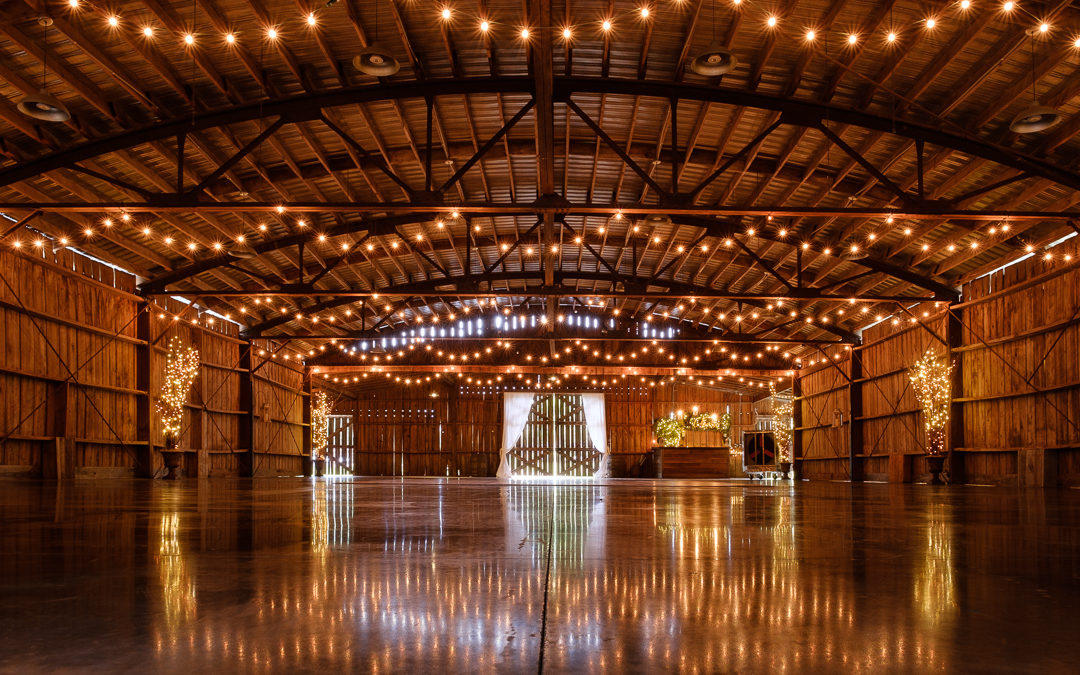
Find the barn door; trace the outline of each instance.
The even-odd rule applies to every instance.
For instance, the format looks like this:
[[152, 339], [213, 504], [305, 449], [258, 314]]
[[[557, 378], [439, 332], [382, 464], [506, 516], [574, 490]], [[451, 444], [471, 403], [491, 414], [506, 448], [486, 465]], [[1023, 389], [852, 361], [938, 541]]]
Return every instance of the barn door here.
[[535, 397], [528, 421], [518, 442], [507, 454], [511, 476], [538, 476], [589, 477], [599, 470], [602, 455], [594, 446], [589, 436], [580, 394], [542, 394]]
[[328, 433], [327, 458], [324, 475], [354, 475], [354, 462], [355, 434], [352, 415], [328, 415]]

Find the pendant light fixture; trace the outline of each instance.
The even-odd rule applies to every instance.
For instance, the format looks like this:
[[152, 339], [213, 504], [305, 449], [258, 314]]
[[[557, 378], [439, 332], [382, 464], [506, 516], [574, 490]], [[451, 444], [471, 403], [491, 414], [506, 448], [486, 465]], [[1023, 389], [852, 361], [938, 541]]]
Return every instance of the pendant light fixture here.
[[1033, 100], [1033, 106], [1025, 110], [1015, 117], [1010, 125], [1010, 131], [1019, 134], [1037, 133], [1048, 129], [1058, 124], [1062, 118], [1061, 113], [1053, 108], [1039, 105], [1036, 90], [1034, 43], [1036, 32], [1028, 31], [1031, 41], [1032, 90]]
[[356, 69], [366, 74], [378, 77], [385, 77], [393, 75], [399, 71], [400, 64], [387, 47], [378, 43], [378, 2], [375, 2], [375, 40], [357, 54], [353, 60], [353, 64]]
[[738, 60], [732, 52], [721, 45], [716, 39], [716, 8], [714, 0], [711, 7], [713, 40], [706, 49], [691, 60], [688, 66], [690, 70], [700, 75], [708, 77], [720, 76], [730, 72], [737, 66]]
[[48, 27], [52, 25], [52, 19], [46, 16], [42, 16], [37, 20], [44, 29], [43, 66], [42, 87], [37, 93], [28, 95], [21, 99], [17, 105], [19, 112], [34, 119], [49, 122], [66, 122], [72, 117], [66, 107], [57, 99], [48, 93], [46, 87], [48, 43]]
[[661, 227], [669, 227], [673, 225], [670, 216], [663, 214], [648, 214], [641, 222], [642, 225], [652, 228]]

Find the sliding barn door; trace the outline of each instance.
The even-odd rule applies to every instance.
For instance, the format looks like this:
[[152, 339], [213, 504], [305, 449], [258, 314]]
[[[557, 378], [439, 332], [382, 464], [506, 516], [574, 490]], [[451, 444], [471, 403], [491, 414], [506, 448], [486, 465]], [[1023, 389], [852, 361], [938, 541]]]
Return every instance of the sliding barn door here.
[[588, 431], [580, 394], [544, 394], [536, 396], [528, 420], [521, 437], [515, 447], [507, 453], [511, 476], [549, 476], [588, 477], [599, 471], [602, 455], [592, 444]]
[[354, 465], [355, 434], [352, 415], [328, 415], [328, 433], [327, 458], [324, 471], [324, 475], [354, 475]]

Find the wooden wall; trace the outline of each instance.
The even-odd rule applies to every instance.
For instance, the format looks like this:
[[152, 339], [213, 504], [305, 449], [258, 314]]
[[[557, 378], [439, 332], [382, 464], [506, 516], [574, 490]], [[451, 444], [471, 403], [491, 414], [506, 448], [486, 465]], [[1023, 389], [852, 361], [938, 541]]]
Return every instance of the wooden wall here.
[[[358, 387], [336, 400], [335, 413], [355, 415], [357, 449], [355, 467], [359, 475], [494, 476], [498, 468], [502, 417], [502, 395], [490, 388], [460, 387], [454, 382], [436, 382], [426, 387], [406, 387], [381, 383]], [[617, 476], [639, 476], [643, 459], [654, 445], [653, 420], [680, 408], [689, 414], [695, 404], [704, 412], [722, 412], [730, 405], [735, 439], [741, 438], [741, 430], [753, 427], [755, 404], [750, 395], [682, 384], [656, 387], [637, 386], [615, 387], [604, 390], [612, 475]], [[687, 445], [718, 446], [722, 443], [718, 432], [695, 431], [687, 434]], [[756, 407], [763, 408], [765, 402], [759, 401]]]
[[898, 326], [889, 321], [864, 331], [864, 344], [827, 363], [821, 360], [800, 370], [799, 383], [797, 462], [800, 477], [818, 479], [864, 479], [903, 482], [925, 480], [923, 420], [905, 371], [926, 349], [949, 350], [957, 369], [954, 381], [953, 423], [949, 433], [950, 456], [946, 467], [952, 482], [1037, 486], [1080, 485], [1080, 272], [1077, 263], [1063, 260], [1067, 252], [1076, 261], [1080, 256], [1075, 239], [1055, 249], [1056, 262], [1034, 258], [964, 286], [962, 302], [948, 309], [920, 310], [914, 325], [906, 315]]
[[[177, 301], [149, 306], [135, 292], [135, 277], [68, 250], [31, 255], [0, 253], [0, 426], [0, 474], [52, 477], [110, 476], [161, 473], [160, 454], [149, 451], [148, 438], [160, 448], [161, 436], [147, 391], [154, 397], [160, 389], [168, 340], [177, 333], [200, 350], [202, 368], [194, 386], [181, 445], [188, 452], [184, 468], [189, 475], [248, 474], [253, 466], [259, 474], [302, 473], [305, 464], [303, 371], [297, 365], [248, 353], [248, 343], [237, 337], [237, 325], [226, 321], [192, 323], [193, 309]], [[140, 360], [149, 364], [147, 382], [140, 382]], [[272, 352], [274, 345], [258, 344], [254, 347]], [[249, 400], [255, 400], [254, 416], [249, 416]]]

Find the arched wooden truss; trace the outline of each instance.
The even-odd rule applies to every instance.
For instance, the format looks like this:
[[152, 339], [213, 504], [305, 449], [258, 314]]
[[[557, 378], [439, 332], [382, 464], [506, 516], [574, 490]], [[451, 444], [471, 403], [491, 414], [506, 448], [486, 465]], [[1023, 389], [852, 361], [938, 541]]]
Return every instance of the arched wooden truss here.
[[[852, 300], [877, 310], [957, 299], [957, 283], [1017, 254], [1022, 241], [1048, 241], [1073, 224], [1080, 174], [1048, 154], [1071, 137], [1025, 146], [931, 114], [918, 96], [949, 69], [949, 59], [989, 26], [967, 26], [941, 54], [913, 71], [914, 85], [886, 111], [874, 95], [893, 92], [878, 81], [858, 96], [836, 95], [849, 70], [799, 56], [790, 84], [771, 94], [760, 84], [774, 45], [764, 38], [745, 82], [685, 81], [683, 66], [699, 35], [703, 3], [691, 3], [680, 53], [662, 63], [666, 78], [649, 72], [649, 27], [636, 78], [611, 76], [606, 45], [599, 77], [576, 73], [570, 49], [559, 55], [548, 27], [519, 62], [529, 75], [502, 75], [486, 38], [490, 74], [467, 76], [445, 29], [450, 77], [433, 76], [444, 65], [409, 38], [410, 11], [391, 2], [412, 78], [356, 85], [336, 66], [337, 86], [315, 87], [288, 46], [277, 46], [301, 91], [283, 96], [241, 51], [240, 60], [264, 95], [245, 102], [217, 78], [207, 56], [194, 60], [230, 103], [208, 110], [189, 109], [171, 119], [58, 147], [0, 168], [0, 210], [16, 218], [10, 232], [51, 219], [51, 233], [121, 214], [157, 221], [203, 245], [195, 256], [132, 238], [84, 242], [95, 254], [138, 259], [146, 296], [183, 295], [223, 311], [262, 296], [289, 302], [296, 313], [310, 315], [362, 304], [355, 318], [316, 330], [287, 314], [251, 313], [246, 333], [310, 339], [370, 336], [397, 320], [429, 316], [435, 307], [451, 312], [468, 298], [498, 298], [517, 304], [542, 306], [553, 326], [535, 339], [553, 339], [555, 313], [601, 298], [633, 320], [661, 311], [676, 315], [684, 339], [821, 343], [858, 341], [856, 317], [827, 324], [802, 321]], [[841, 255], [887, 219], [946, 246], [996, 222], [1013, 224], [1015, 234], [948, 255], [918, 252], [895, 233], [866, 255]], [[708, 320], [704, 308], [755, 311], [755, 326], [735, 331]], [[213, 253], [207, 245], [260, 221], [272, 223], [267, 233]], [[958, 101], [989, 79], [994, 66], [988, 63], [955, 76]], [[819, 66], [827, 96], [798, 95], [798, 81]], [[552, 3], [526, 3], [533, 26], [556, 26]], [[363, 5], [346, 1], [348, 21], [365, 42]], [[1002, 31], [994, 56], [1012, 55], [1024, 38]], [[671, 221], [639, 234], [633, 224], [649, 214], [665, 214]], [[387, 143], [376, 127], [395, 118], [405, 133]], [[843, 2], [809, 3], [835, 21], [846, 11]], [[76, 23], [60, 21], [59, 30], [89, 51]], [[121, 81], [123, 69], [99, 53], [94, 60]], [[1005, 88], [998, 118], [1024, 87]], [[904, 57], [882, 61], [886, 76], [904, 67]], [[858, 20], [875, 27], [885, 19], [880, 8]], [[639, 120], [655, 134], [644, 142], [633, 138]], [[215, 26], [225, 16], [211, 4], [205, 8]], [[686, 313], [674, 311], [688, 297], [700, 305]], [[488, 162], [496, 162], [509, 179], [491, 177]], [[146, 160], [161, 154], [171, 175]], [[301, 158], [284, 156], [299, 144], [307, 144]], [[260, 159], [271, 146], [284, 162]], [[48, 133], [18, 127], [46, 143]], [[461, 120], [447, 116], [460, 104]], [[6, 32], [17, 43], [18, 25]]]

